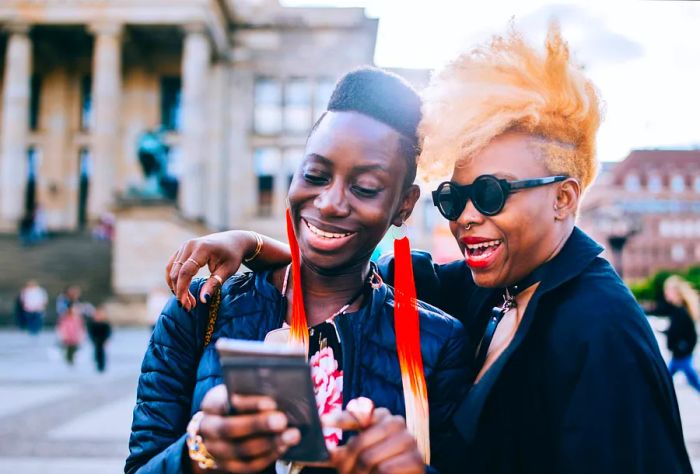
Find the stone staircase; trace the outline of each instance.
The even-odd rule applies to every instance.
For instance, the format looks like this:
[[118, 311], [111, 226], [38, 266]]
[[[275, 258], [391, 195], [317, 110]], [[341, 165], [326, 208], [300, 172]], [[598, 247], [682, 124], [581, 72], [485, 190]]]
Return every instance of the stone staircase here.
[[0, 235], [0, 325], [12, 324], [15, 300], [23, 284], [30, 279], [36, 279], [47, 291], [50, 297], [46, 322], [51, 325], [56, 320], [55, 307], [55, 298], [67, 285], [76, 284], [82, 288], [82, 300], [97, 304], [105, 302], [111, 295], [111, 260], [112, 250], [110, 242], [96, 241], [87, 233], [56, 234], [34, 246], [22, 246], [17, 235]]

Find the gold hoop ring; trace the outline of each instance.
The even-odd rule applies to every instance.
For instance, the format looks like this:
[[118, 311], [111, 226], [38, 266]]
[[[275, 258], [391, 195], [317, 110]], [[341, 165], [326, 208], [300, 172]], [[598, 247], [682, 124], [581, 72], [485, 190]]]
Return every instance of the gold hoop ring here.
[[181, 261], [177, 261], [173, 262], [173, 265], [183, 265], [183, 262]]
[[211, 274], [210, 277], [210, 278], [214, 278], [219, 284], [221, 286], [223, 286], [223, 280], [220, 276], [215, 274]]
[[190, 257], [190, 258], [187, 259], [186, 262], [191, 262], [195, 264], [198, 268], [203, 267], [197, 261]]

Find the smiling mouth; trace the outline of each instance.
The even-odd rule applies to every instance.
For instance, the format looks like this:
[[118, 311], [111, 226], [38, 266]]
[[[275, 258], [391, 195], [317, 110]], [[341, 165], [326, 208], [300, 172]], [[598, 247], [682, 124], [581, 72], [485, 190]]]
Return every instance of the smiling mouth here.
[[502, 244], [502, 240], [493, 240], [491, 241], [483, 242], [476, 244], [465, 244], [466, 253], [469, 258], [474, 259], [485, 259], [491, 256], [498, 248]]
[[328, 239], [340, 239], [351, 236], [356, 232], [338, 233], [333, 233], [324, 231], [313, 225], [309, 223], [306, 219], [302, 219], [312, 234], [321, 238]]

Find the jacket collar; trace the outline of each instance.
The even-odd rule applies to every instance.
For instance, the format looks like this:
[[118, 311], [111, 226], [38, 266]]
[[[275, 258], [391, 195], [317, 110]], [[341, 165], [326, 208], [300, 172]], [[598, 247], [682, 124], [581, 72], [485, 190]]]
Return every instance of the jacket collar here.
[[[454, 417], [455, 425], [467, 442], [471, 442], [474, 438], [481, 414], [486, 401], [509, 359], [522, 343], [526, 337], [536, 313], [538, 304], [543, 295], [550, 293], [582, 273], [585, 269], [597, 256], [604, 249], [576, 226], [561, 251], [551, 260], [545, 264], [546, 268], [543, 278], [528, 305], [520, 325], [511, 343], [477, 383], [471, 387], [469, 392], [458, 408]], [[487, 305], [501, 290], [483, 289], [475, 294], [474, 305], [475, 312], [470, 315], [471, 318], [477, 318], [484, 314]]]

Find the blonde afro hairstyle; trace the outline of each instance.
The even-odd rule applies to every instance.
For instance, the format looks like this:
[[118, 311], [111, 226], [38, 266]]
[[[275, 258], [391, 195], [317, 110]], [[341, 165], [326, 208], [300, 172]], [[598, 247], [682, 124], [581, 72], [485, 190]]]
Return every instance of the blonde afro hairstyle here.
[[512, 26], [507, 37], [495, 37], [489, 44], [459, 56], [433, 77], [430, 85], [424, 93], [424, 115], [419, 130], [423, 138], [419, 167], [424, 177], [430, 179], [449, 175], [455, 166], [464, 166], [495, 137], [510, 131], [524, 132], [539, 138], [536, 143], [541, 145], [546, 167], [553, 173], [566, 175], [577, 179], [584, 191], [596, 175], [595, 137], [601, 118], [600, 102], [596, 89], [579, 68], [571, 64], [568, 44], [562, 39], [558, 25], [551, 23], [543, 53], [527, 44]]

